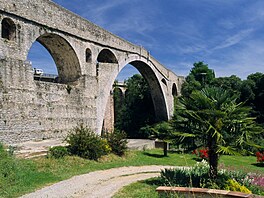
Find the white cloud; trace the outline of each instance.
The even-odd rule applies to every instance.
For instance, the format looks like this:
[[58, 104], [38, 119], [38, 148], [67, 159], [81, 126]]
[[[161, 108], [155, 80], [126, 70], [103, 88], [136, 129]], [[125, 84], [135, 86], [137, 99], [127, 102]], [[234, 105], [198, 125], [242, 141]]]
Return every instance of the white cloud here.
[[237, 44], [243, 40], [251, 34], [254, 30], [252, 28], [250, 29], [243, 30], [239, 32], [234, 35], [231, 36], [226, 39], [225, 40], [225, 41], [218, 45], [213, 48], [212, 50], [216, 50], [225, 48], [230, 47]]
[[249, 74], [257, 72], [263, 72], [264, 74], [264, 50], [263, 45], [264, 47], [264, 41], [260, 40], [261, 39], [258, 39], [254, 40], [248, 40], [243, 43], [240, 47], [235, 50], [231, 50], [227, 51], [227, 54], [221, 57], [217, 57], [215, 53], [214, 57], [210, 56], [208, 57], [207, 62], [208, 63], [210, 67], [214, 69], [217, 76], [229, 76], [233, 74], [237, 75], [243, 79], [245, 79]]
[[104, 26], [111, 21], [109, 20], [111, 19], [105, 18], [106, 13], [110, 11], [116, 7], [121, 6], [119, 5], [125, 4], [125, 1], [121, 0], [115, 0], [113, 1], [105, 1], [101, 2], [97, 1], [91, 1], [88, 3], [84, 3], [82, 8], [79, 9], [81, 9], [79, 14], [85, 18], [86, 18], [89, 20], [91, 20], [98, 25]]

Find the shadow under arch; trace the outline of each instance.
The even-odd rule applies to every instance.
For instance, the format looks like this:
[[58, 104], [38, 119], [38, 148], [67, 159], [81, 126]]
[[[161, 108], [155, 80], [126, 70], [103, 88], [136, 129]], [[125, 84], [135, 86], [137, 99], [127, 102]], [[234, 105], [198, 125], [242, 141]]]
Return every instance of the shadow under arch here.
[[73, 82], [77, 80], [81, 75], [81, 70], [79, 61], [77, 56], [74, 50], [68, 41], [64, 38], [59, 35], [52, 33], [45, 33], [37, 38], [36, 41], [38, 42], [46, 48], [52, 57], [56, 65], [58, 73], [58, 82], [61, 83]]
[[138, 60], [128, 63], [131, 65], [135, 67], [145, 79], [147, 82], [150, 88], [151, 95], [154, 107], [156, 121], [164, 121], [168, 120], [169, 116], [168, 115], [167, 107], [164, 95], [162, 90], [161, 85], [155, 73], [149, 65], [142, 61]]
[[1, 37], [9, 40], [14, 41], [16, 37], [16, 26], [12, 19], [8, 18], [4, 18], [1, 23]]
[[114, 87], [113, 89], [114, 99], [113, 101], [114, 105], [114, 118], [115, 120], [118, 116], [118, 111], [121, 110], [122, 107], [124, 103], [125, 96], [125, 92], [123, 91], [122, 90], [122, 89], [118, 87]]
[[178, 94], [177, 87], [175, 83], [173, 83], [172, 90], [172, 94], [174, 97], [178, 96]]
[[97, 60], [100, 63], [118, 63], [117, 59], [114, 53], [108, 49], [103, 49], [103, 51], [102, 49], [98, 55]]

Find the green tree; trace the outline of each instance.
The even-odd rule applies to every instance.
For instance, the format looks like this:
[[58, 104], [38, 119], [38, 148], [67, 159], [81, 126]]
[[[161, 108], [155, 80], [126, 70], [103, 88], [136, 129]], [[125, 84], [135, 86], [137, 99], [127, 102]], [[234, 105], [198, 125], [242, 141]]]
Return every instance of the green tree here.
[[254, 91], [255, 83], [253, 80], [246, 79], [248, 80], [243, 80], [241, 85], [240, 92], [240, 101], [245, 103], [247, 105], [252, 107], [253, 109], [254, 107], [254, 103], [255, 95]]
[[243, 107], [242, 103], [236, 104], [238, 96], [220, 87], [207, 87], [200, 90], [196, 90], [191, 93], [190, 97], [183, 97], [178, 101], [176, 114], [173, 120], [176, 131], [174, 134], [184, 138], [188, 138], [190, 137], [203, 144], [208, 148], [210, 169], [209, 174], [210, 178], [215, 179], [217, 176], [217, 169], [219, 157], [219, 154], [223, 153], [230, 154], [237, 154], [242, 151], [245, 152], [245, 148], [244, 145], [254, 145], [252, 141], [253, 134], [257, 134], [262, 133], [263, 129], [255, 125], [254, 118], [248, 116], [251, 109], [248, 107]]
[[264, 125], [264, 102], [263, 104], [264, 98], [264, 74], [259, 72], [252, 74], [250, 74], [247, 78], [247, 80], [251, 82], [251, 87], [252, 91], [254, 94], [254, 98], [250, 101], [251, 103], [251, 105], [255, 111], [255, 116], [256, 114], [258, 123], [260, 123]]
[[140, 128], [149, 124], [153, 124], [155, 121], [155, 116], [154, 107], [151, 96], [150, 89], [145, 79], [139, 74], [135, 74], [126, 81], [125, 82], [127, 90], [126, 91], [125, 96], [123, 100], [123, 105], [118, 104], [118, 97], [114, 97], [115, 103], [115, 107], [121, 107], [120, 110], [116, 109], [116, 117], [115, 126], [118, 130], [127, 132], [128, 137], [139, 138], [146, 138], [144, 134], [140, 134]]
[[216, 78], [212, 81], [211, 85], [218, 87], [220, 87], [226, 90], [235, 92], [239, 97], [240, 95], [242, 84], [242, 80], [238, 77], [236, 75], [232, 75], [229, 77], [222, 77]]
[[189, 75], [186, 78], [186, 80], [182, 88], [182, 95], [186, 96], [186, 97], [190, 95], [193, 90], [200, 90], [204, 87], [212, 82], [215, 77], [214, 71], [213, 70], [208, 68], [208, 65], [203, 63], [204, 62], [196, 62], [198, 63], [194, 63]]
[[114, 85], [113, 95], [114, 101], [114, 119], [115, 123], [114, 124], [116, 129], [120, 130], [120, 132], [122, 128], [123, 130], [123, 122], [124, 122], [123, 118], [126, 111], [125, 98], [125, 96], [121, 89], [117, 86], [117, 82], [115, 82]]

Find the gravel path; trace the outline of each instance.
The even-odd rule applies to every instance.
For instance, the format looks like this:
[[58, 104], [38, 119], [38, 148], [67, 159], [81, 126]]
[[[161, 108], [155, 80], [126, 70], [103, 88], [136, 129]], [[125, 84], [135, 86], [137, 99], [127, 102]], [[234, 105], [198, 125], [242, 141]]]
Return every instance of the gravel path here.
[[153, 177], [158, 176], [161, 169], [168, 168], [173, 168], [170, 166], [157, 166], [153, 165], [153, 166], [124, 167], [109, 169], [107, 170], [97, 171], [82, 175], [73, 177], [69, 179], [52, 185], [36, 191], [36, 192], [22, 196], [22, 198], [77, 198], [75, 197], [84, 198], [106, 198], [111, 197], [120, 189], [124, 186], [129, 184], [140, 180], [144, 180]]

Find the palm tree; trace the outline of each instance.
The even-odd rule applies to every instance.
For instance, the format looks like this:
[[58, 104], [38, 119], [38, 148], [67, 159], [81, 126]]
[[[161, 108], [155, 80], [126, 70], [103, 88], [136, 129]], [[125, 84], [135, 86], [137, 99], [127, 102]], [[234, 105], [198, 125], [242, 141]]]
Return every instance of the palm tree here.
[[217, 176], [217, 169], [219, 157], [219, 154], [223, 153], [230, 154], [239, 154], [244, 149], [243, 145], [254, 145], [251, 141], [252, 133], [261, 133], [263, 129], [255, 125], [254, 118], [249, 117], [250, 107], [243, 107], [242, 103], [237, 104], [236, 101], [238, 96], [218, 87], [207, 87], [199, 91], [193, 91], [189, 98], [180, 98], [178, 103], [176, 106], [176, 111], [174, 119], [174, 126], [177, 132], [173, 135], [179, 136], [183, 139], [189, 138], [193, 138], [208, 148], [209, 163], [210, 167], [209, 175], [211, 179], [215, 179]]

